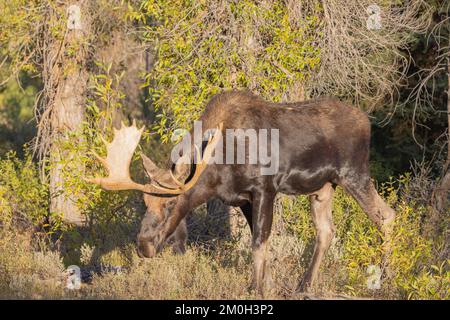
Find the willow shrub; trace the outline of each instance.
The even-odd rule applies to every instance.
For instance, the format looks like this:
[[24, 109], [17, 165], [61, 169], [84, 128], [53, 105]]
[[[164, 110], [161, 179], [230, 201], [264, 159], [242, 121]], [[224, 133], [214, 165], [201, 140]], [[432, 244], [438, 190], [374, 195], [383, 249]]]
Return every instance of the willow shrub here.
[[4, 229], [9, 228], [14, 222], [19, 223], [26, 227], [43, 225], [47, 216], [48, 200], [48, 188], [40, 183], [39, 179], [37, 166], [32, 161], [30, 155], [26, 155], [24, 160], [18, 159], [14, 152], [10, 152], [2, 159], [0, 159], [0, 223]]

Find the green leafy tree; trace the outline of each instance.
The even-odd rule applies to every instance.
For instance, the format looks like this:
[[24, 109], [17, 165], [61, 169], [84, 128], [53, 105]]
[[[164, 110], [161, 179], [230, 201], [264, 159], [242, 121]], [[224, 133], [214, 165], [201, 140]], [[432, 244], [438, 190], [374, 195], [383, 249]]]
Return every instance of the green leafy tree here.
[[[0, 20], [0, 67], [3, 71], [0, 80], [0, 84], [5, 84], [21, 72], [26, 72], [30, 75], [38, 77], [42, 84], [34, 106], [34, 113], [36, 120], [36, 136], [33, 142], [34, 154], [38, 159], [42, 171], [43, 183], [49, 184], [50, 211], [62, 213], [66, 221], [81, 225], [84, 219], [77, 205], [78, 199], [82, 190], [78, 188], [70, 189], [63, 171], [67, 164], [72, 170], [83, 172], [83, 164], [76, 155], [66, 150], [69, 144], [74, 148], [83, 143], [83, 125], [86, 119], [86, 106], [88, 102], [90, 76], [98, 71], [94, 63], [101, 55], [101, 50], [108, 46], [118, 31], [127, 30], [129, 23], [126, 19], [127, 6], [121, 1], [83, 1], [65, 2], [49, 0], [29, 1], [6, 1], [2, 0], [0, 4], [1, 15]], [[114, 48], [108, 47], [112, 52]]]
[[146, 25], [146, 38], [155, 49], [156, 61], [147, 78], [152, 103], [160, 113], [159, 123], [156, 127], [163, 140], [167, 141], [173, 128], [188, 128], [199, 115], [212, 95], [224, 89], [235, 88], [247, 88], [272, 101], [304, 99], [306, 94], [303, 85], [310, 77], [312, 72], [319, 63], [319, 49], [314, 45], [315, 33], [320, 22], [317, 15], [312, 12], [303, 19], [299, 16], [294, 16], [283, 1], [267, 1], [263, 3], [248, 0], [242, 1], [146, 1], [142, 2], [140, 9], [129, 16]]
[[[151, 101], [160, 113], [156, 128], [166, 142], [173, 128], [187, 128], [197, 118], [212, 95], [222, 90], [233, 88], [246, 88], [272, 101], [296, 101], [319, 95], [330, 94], [353, 100], [359, 105], [371, 108], [393, 94], [404, 78], [410, 61], [402, 52], [413, 39], [412, 34], [426, 30], [428, 10], [423, 9], [423, 1], [414, 1], [408, 5], [397, 1], [377, 1], [378, 7], [382, 11], [383, 19], [382, 28], [373, 30], [366, 25], [371, 13], [366, 11], [374, 1], [347, 1], [344, 7], [341, 2], [332, 0], [288, 1], [189, 1], [173, 0], [169, 1], [143, 0], [138, 11], [131, 13], [130, 17], [139, 21], [146, 27], [146, 39], [155, 50], [155, 63], [147, 78]], [[397, 10], [398, 6], [405, 10]]]

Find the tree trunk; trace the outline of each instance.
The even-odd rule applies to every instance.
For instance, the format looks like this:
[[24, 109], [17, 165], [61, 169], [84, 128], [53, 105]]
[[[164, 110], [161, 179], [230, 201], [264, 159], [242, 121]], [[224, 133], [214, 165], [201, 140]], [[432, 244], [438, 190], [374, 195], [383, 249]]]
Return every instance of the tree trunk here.
[[54, 132], [50, 157], [50, 182], [49, 186], [51, 199], [50, 204], [50, 211], [63, 214], [64, 221], [78, 225], [82, 224], [84, 220], [75, 203], [76, 199], [67, 194], [64, 187], [65, 183], [62, 168], [61, 160], [68, 161], [77, 161], [59, 147], [66, 142], [74, 143], [75, 137], [69, 138], [70, 132], [75, 132], [80, 130], [84, 117], [84, 96], [88, 78], [87, 71], [79, 70], [69, 75], [60, 84], [56, 97], [51, 122], [52, 132]]
[[[50, 212], [62, 214], [63, 220], [69, 223], [80, 225], [84, 223], [84, 217], [76, 205], [76, 195], [72, 195], [66, 191], [62, 160], [66, 163], [71, 163], [71, 169], [79, 167], [81, 171], [81, 165], [72, 162], [78, 160], [62, 149], [62, 144], [76, 144], [78, 138], [69, 134], [80, 131], [84, 118], [87, 86], [89, 75], [85, 67], [86, 54], [83, 46], [79, 45], [79, 49], [74, 55], [60, 58], [61, 63], [48, 72], [59, 72], [60, 76], [55, 91], [50, 120], [51, 129], [50, 168], [49, 172], [50, 206]], [[88, 29], [85, 21], [78, 13], [74, 18], [68, 11], [67, 33], [65, 37], [65, 46], [85, 43]], [[64, 49], [55, 44], [52, 54], [64, 54]], [[79, 9], [71, 5], [68, 10], [72, 9], [80, 13]], [[75, 19], [72, 23], [69, 19]]]

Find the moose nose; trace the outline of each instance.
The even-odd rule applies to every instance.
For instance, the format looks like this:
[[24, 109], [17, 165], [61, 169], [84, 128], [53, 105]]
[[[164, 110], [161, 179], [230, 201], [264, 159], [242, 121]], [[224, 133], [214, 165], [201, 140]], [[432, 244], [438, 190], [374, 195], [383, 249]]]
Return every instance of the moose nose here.
[[138, 241], [138, 253], [140, 257], [151, 258], [155, 256], [156, 254], [156, 250], [154, 246], [147, 241]]

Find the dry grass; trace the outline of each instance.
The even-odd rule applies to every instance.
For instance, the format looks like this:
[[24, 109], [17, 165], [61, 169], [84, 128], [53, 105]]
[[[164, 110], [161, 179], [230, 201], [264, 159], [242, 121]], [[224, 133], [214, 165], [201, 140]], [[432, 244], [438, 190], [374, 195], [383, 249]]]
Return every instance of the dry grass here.
[[63, 287], [63, 273], [65, 269], [59, 253], [53, 252], [44, 252], [35, 250], [30, 246], [31, 240], [28, 235], [7, 233], [0, 232], [0, 245], [1, 249], [0, 256], [0, 298], [33, 299], [54, 299], [62, 297]]
[[[49, 242], [45, 246], [29, 233], [21, 233], [16, 230], [0, 230], [0, 298], [39, 299], [256, 299], [261, 297], [249, 290], [252, 267], [249, 229], [239, 211], [232, 209], [228, 217], [221, 209], [212, 215], [206, 214], [206, 207], [200, 207], [189, 219], [190, 238], [187, 253], [181, 256], [173, 255], [169, 248], [154, 259], [139, 259], [135, 250], [133, 228], [138, 228], [138, 224], [123, 228], [123, 232], [109, 223], [109, 228], [100, 228], [91, 235], [76, 231], [66, 232], [65, 236], [71, 245], [48, 250]], [[396, 270], [393, 278], [384, 280], [382, 290], [370, 290], [366, 288], [366, 264], [377, 263], [379, 245], [376, 234], [367, 218], [351, 200], [338, 193], [335, 202], [335, 222], [338, 228], [337, 234], [325, 258], [312, 298], [317, 299], [359, 297], [374, 299], [434, 298], [447, 299], [450, 291], [448, 265], [442, 264], [442, 270], [438, 272], [432, 270], [432, 242], [420, 238], [408, 220], [418, 221], [412, 207], [398, 208], [400, 225], [396, 233], [397, 242], [391, 270]], [[273, 230], [270, 240], [271, 247], [270, 262], [272, 277], [272, 289], [265, 298], [276, 299], [302, 299], [306, 297], [293, 293], [311, 257], [314, 237], [306, 203], [303, 198], [285, 199], [277, 203]], [[83, 282], [80, 290], [66, 290], [64, 271], [70, 264], [77, 264], [82, 268]], [[97, 232], [110, 232], [105, 235]]]
[[[96, 269], [92, 264], [93, 248], [85, 243], [80, 250], [80, 264], [83, 270], [95, 270], [80, 290], [68, 291], [65, 287], [64, 266], [62, 256], [57, 251], [36, 251], [31, 246], [31, 238], [24, 236], [16, 237], [9, 233], [4, 233], [0, 245], [3, 249], [0, 255], [0, 294], [1, 298], [48, 299], [74, 298], [93, 299], [254, 299], [259, 297], [249, 289], [252, 268], [249, 230], [237, 211], [231, 213], [232, 234], [223, 239], [223, 234], [212, 232], [208, 235], [194, 233], [197, 231], [214, 230], [220, 217], [206, 215], [205, 209], [201, 208], [190, 221], [191, 235], [191, 241], [186, 254], [181, 256], [175, 255], [168, 249], [156, 258], [150, 259], [140, 259], [135, 252], [134, 243], [99, 254], [94, 264], [101, 267]], [[293, 294], [298, 279], [304, 270], [305, 262], [302, 258], [306, 245], [296, 237], [281, 234], [282, 220], [276, 222], [275, 231], [271, 239], [271, 250], [272, 282], [274, 288], [267, 298], [281, 299], [296, 298]], [[111, 265], [120, 266], [120, 271], [112, 270]]]

